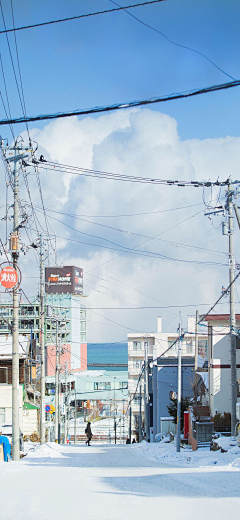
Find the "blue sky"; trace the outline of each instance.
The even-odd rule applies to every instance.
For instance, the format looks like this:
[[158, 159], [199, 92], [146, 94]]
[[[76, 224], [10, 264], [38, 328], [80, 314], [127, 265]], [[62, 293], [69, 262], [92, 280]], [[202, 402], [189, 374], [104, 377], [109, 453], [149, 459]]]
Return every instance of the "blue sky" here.
[[[171, 44], [166, 39], [143, 26], [124, 12], [119, 12], [18, 32], [17, 37], [26, 104], [28, 114], [55, 112], [145, 98], [221, 83], [230, 80], [199, 55]], [[234, 78], [240, 78], [239, 52], [240, 46], [240, 6], [238, 0], [205, 0], [201, 1], [181, 0], [168, 0], [159, 4], [132, 9], [131, 12], [178, 43], [192, 47], [205, 54]], [[181, 138], [200, 138], [239, 135], [239, 88], [231, 91], [211, 94], [190, 100], [178, 101], [152, 107], [153, 110], [163, 111], [177, 119]], [[111, 8], [113, 4], [108, 0], [68, 1], [46, 1], [36, 2], [32, 0], [13, 1], [16, 27], [69, 16]], [[1, 35], [1, 50], [13, 115], [20, 116], [21, 110], [4, 35]], [[2, 4], [8, 28], [12, 26], [9, 1], [3, 0]], [[14, 52], [13, 35], [9, 35], [11, 43]], [[133, 3], [125, 0], [122, 5]]]
[[[121, 308], [125, 306], [192, 305], [181, 312], [185, 323], [188, 314], [195, 313], [198, 303], [200, 311], [206, 311], [219, 296], [223, 287], [228, 285], [227, 239], [221, 235], [222, 216], [209, 221], [204, 215], [207, 201], [213, 208], [217, 196], [223, 203], [225, 191], [210, 193], [195, 188], [159, 187], [72, 176], [41, 170], [41, 185], [51, 231], [57, 233], [58, 261], [65, 265], [76, 265], [84, 269], [84, 291], [90, 297], [85, 300], [88, 307]], [[165, 38], [143, 26], [124, 12], [120, 12], [18, 32], [17, 39], [27, 113], [31, 115], [71, 110], [147, 98], [224, 83], [231, 80], [198, 54], [171, 44]], [[52, 161], [105, 171], [157, 178], [188, 180], [224, 180], [231, 174], [235, 179], [239, 177], [240, 148], [239, 115], [239, 88], [153, 106], [147, 109], [128, 110], [96, 116], [30, 124], [30, 134], [39, 144], [39, 152]], [[206, 55], [235, 79], [240, 79], [239, 51], [240, 47], [240, 6], [238, 1], [220, 0], [169, 0], [158, 4], [134, 9], [132, 13], [180, 44], [192, 47]], [[88, 311], [88, 341], [97, 342], [126, 340], [127, 331], [155, 331], [157, 314], [162, 314], [165, 328], [170, 321], [174, 331], [179, 321], [179, 309], [126, 310]], [[113, 4], [106, 0], [70, 1], [47, 1], [13, 0], [16, 27], [111, 8]], [[22, 115], [5, 36], [0, 34], [2, 57], [12, 117]], [[33, 250], [20, 257], [24, 290], [29, 297], [35, 297], [39, 288], [38, 269]], [[45, 224], [41, 211], [41, 200], [35, 174], [32, 170], [28, 178], [32, 199], [43, 229]], [[147, 254], [118, 254], [122, 247], [133, 248], [143, 241], [143, 236], [152, 238], [143, 247]], [[7, 27], [12, 27], [10, 1], [2, 0]], [[31, 211], [26, 205], [32, 239], [38, 235]], [[19, 192], [24, 206], [28, 197], [22, 181]], [[15, 66], [14, 34], [9, 35]], [[5, 240], [5, 221], [0, 222], [1, 237]], [[2, 137], [10, 137], [9, 128], [1, 127]], [[236, 260], [240, 264], [240, 248], [236, 239]], [[0, 70], [0, 89], [6, 102], [2, 76]], [[21, 232], [23, 244], [29, 245], [24, 228]], [[228, 311], [227, 300], [217, 310]], [[26, 127], [19, 125], [15, 132], [23, 132]], [[5, 214], [5, 199], [2, 203], [2, 219]], [[163, 256], [151, 258], [151, 251]], [[0, 118], [6, 117], [1, 106]]]

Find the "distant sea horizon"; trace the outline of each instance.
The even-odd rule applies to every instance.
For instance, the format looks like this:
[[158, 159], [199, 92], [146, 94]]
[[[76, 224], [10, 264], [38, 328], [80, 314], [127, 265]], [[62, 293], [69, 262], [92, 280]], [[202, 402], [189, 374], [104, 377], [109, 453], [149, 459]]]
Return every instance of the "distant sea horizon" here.
[[[106, 363], [121, 363], [128, 364], [128, 347], [127, 343], [117, 343], [87, 343], [87, 363], [100, 363], [104, 365]], [[89, 367], [90, 370], [116, 370], [127, 371], [127, 367], [104, 367]]]

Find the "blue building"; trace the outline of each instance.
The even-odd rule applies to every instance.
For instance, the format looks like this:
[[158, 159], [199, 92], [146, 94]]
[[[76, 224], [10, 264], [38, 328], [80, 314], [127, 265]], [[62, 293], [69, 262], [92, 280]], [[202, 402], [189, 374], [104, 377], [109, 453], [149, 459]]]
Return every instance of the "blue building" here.
[[[178, 385], [178, 359], [175, 357], [158, 358], [156, 366], [153, 366], [150, 391], [150, 405], [149, 409], [150, 417], [150, 426], [153, 427], [153, 437], [160, 432], [160, 418], [169, 416], [168, 407], [171, 402], [171, 397], [177, 397]], [[181, 382], [181, 392], [182, 398], [193, 398], [194, 371], [194, 361], [193, 357], [182, 357]]]

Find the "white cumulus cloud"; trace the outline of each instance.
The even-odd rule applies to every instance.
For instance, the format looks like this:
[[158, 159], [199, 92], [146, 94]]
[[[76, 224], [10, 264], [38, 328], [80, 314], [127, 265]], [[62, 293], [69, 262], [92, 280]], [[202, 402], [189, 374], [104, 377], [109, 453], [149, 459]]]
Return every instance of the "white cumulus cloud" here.
[[[172, 320], [171, 328], [175, 329], [179, 312], [177, 308], [161, 309], [160, 306], [172, 306], [196, 304], [196, 307], [182, 308], [182, 318], [185, 326], [187, 314], [194, 314], [198, 304], [200, 312], [207, 311], [209, 306], [220, 294], [222, 286], [228, 283], [227, 237], [222, 236], [220, 227], [223, 217], [218, 215], [210, 220], [204, 216], [205, 203], [211, 206], [224, 204], [225, 189], [164, 186], [101, 179], [60, 173], [56, 167], [55, 171], [40, 170], [40, 175], [44, 201], [50, 226], [49, 233], [57, 235], [58, 262], [68, 265], [76, 265], [84, 268], [84, 292], [89, 295], [83, 302], [89, 307], [159, 307], [155, 309], [129, 310], [88, 310], [88, 342], [117, 341], [125, 339], [128, 331], [153, 331], [156, 327], [156, 317], [162, 314], [164, 327]], [[50, 161], [102, 171], [134, 176], [178, 180], [225, 180], [231, 175], [233, 179], [238, 178], [240, 151], [240, 138], [228, 136], [219, 139], [193, 140], [181, 140], [176, 120], [168, 115], [146, 109], [135, 109], [81, 120], [76, 117], [52, 122], [43, 128], [31, 131], [32, 138], [39, 142], [39, 151]], [[20, 259], [26, 292], [32, 296], [37, 293], [38, 279], [27, 280], [27, 275], [39, 276], [32, 252]], [[37, 212], [41, 225], [45, 226], [41, 208], [41, 202], [35, 176], [30, 174], [29, 181], [33, 203], [37, 208]], [[32, 237], [36, 236], [35, 224], [32, 218]], [[28, 197], [22, 186], [21, 196], [27, 201]], [[228, 307], [220, 306], [215, 311], [226, 311]], [[236, 260], [240, 248], [236, 245]], [[239, 232], [236, 228], [236, 244]], [[71, 217], [64, 214], [76, 215]]]

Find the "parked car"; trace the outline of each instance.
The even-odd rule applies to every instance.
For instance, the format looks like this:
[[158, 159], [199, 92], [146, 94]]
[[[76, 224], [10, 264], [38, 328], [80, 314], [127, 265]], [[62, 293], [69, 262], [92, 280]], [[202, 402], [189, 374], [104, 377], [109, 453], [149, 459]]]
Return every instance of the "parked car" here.
[[[12, 447], [12, 425], [7, 424], [3, 424], [1, 427], [2, 435], [8, 437], [11, 445]], [[19, 428], [19, 443], [20, 451], [24, 451], [24, 447], [23, 434]]]

